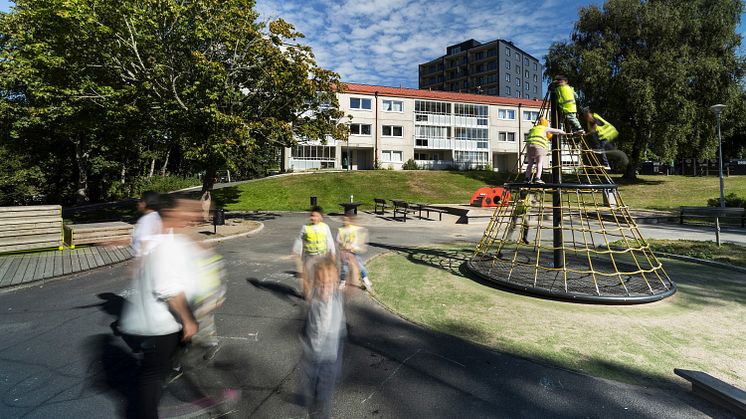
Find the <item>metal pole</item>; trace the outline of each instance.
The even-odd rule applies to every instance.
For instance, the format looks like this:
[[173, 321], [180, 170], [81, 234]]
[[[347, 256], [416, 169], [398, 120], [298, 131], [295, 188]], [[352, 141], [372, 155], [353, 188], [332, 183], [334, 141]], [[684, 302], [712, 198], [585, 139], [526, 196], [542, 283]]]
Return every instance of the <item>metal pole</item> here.
[[[562, 200], [560, 185], [562, 181], [561, 162], [561, 143], [559, 135], [553, 135], [551, 140], [552, 162], [552, 183], [555, 184], [552, 201], [553, 205], [552, 217], [553, 219], [553, 259], [555, 268], [564, 268], [564, 263], [563, 232], [561, 228], [562, 212], [561, 204]], [[550, 83], [550, 103], [551, 125], [554, 129], [559, 127], [559, 112], [556, 95]], [[541, 175], [537, 173], [537, 178]]]
[[725, 208], [724, 191], [723, 162], [722, 150], [722, 146], [720, 126], [720, 115], [718, 112], [717, 117], [718, 138], [719, 146], [719, 172], [720, 194], [720, 207]]

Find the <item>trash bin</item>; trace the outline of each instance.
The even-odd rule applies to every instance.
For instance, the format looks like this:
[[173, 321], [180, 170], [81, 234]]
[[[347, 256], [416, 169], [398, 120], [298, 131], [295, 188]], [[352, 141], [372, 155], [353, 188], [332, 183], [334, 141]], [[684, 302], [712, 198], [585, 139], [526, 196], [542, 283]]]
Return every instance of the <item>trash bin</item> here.
[[214, 227], [214, 233], [216, 233], [217, 227], [219, 225], [225, 225], [225, 216], [224, 209], [215, 209], [213, 214], [213, 218], [212, 223]]
[[310, 199], [310, 206], [313, 207], [318, 205], [317, 201], [317, 197], [315, 196], [311, 196]]

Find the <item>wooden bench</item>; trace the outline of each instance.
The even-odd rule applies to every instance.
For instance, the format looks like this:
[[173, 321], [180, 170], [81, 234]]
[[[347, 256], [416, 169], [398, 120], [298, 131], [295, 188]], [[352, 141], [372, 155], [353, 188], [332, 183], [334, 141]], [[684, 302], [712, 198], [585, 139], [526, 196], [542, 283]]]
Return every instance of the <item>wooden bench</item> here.
[[65, 243], [69, 248], [74, 249], [76, 245], [88, 244], [92, 244], [122, 241], [129, 239], [132, 235], [133, 225], [123, 222], [118, 221], [116, 222], [88, 223], [84, 224], [66, 224], [64, 227], [64, 237]]
[[392, 200], [393, 206], [393, 217], [395, 221], [397, 218], [397, 214], [403, 215], [403, 221], [406, 222], [407, 218], [407, 214], [416, 212], [416, 210], [410, 208], [410, 204], [405, 201], [397, 200]]
[[[374, 198], [374, 213], [376, 214], [384, 214], [389, 207], [387, 204], [385, 199], [378, 198]], [[379, 206], [381, 208], [380, 213], [378, 211]]]
[[692, 386], [692, 393], [731, 411], [740, 417], [746, 417], [746, 392], [720, 380], [704, 372], [688, 370], [676, 368], [674, 371], [677, 375], [691, 382]]
[[442, 217], [443, 213], [448, 213], [448, 211], [444, 209], [429, 205], [425, 204], [419, 204], [420, 216], [421, 219], [422, 217], [422, 212], [425, 211], [429, 220], [430, 216], [430, 212], [438, 213], [439, 217], [439, 221], [442, 221]]
[[701, 207], [690, 206], [680, 206], [680, 224], [684, 224], [684, 218], [711, 219], [715, 219], [718, 223], [720, 218], [724, 218], [739, 219], [742, 227], [746, 226], [746, 209], [742, 208]]
[[62, 209], [60, 205], [39, 205], [37, 206], [24, 206], [0, 207], [0, 253], [55, 248], [62, 250], [63, 246], [62, 221], [61, 213]]

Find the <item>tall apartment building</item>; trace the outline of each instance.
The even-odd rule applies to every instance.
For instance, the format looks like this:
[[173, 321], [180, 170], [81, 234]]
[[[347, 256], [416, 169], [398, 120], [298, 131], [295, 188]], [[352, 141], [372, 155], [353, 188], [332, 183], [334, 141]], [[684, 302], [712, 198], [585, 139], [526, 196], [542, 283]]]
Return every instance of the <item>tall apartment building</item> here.
[[486, 167], [503, 172], [511, 172], [519, 169], [525, 138], [537, 117], [541, 104], [540, 100], [511, 98], [347, 83], [344, 93], [338, 93], [340, 109], [351, 116], [349, 141], [303, 142], [285, 151], [284, 168], [295, 170], [322, 169], [327, 168], [360, 170], [373, 168], [377, 159], [384, 168], [401, 169], [404, 162], [413, 159], [423, 169], [460, 169]]
[[419, 65], [419, 89], [427, 89], [529, 99], [543, 99], [542, 67], [538, 60], [507, 41], [498, 39], [484, 44], [472, 39], [455, 45], [449, 46], [445, 55], [428, 62]]

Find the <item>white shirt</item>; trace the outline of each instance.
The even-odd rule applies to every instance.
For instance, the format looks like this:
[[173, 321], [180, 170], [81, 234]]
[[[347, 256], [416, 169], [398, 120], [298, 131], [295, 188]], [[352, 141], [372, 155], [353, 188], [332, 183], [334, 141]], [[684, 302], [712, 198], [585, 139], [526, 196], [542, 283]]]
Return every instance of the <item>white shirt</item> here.
[[152, 236], [154, 245], [151, 251], [143, 257], [143, 264], [133, 284], [133, 290], [122, 313], [121, 328], [125, 333], [146, 336], [166, 335], [180, 331], [182, 326], [169, 310], [167, 300], [183, 292], [188, 302], [196, 292], [199, 268], [196, 262], [200, 254], [200, 249], [184, 235], [166, 235]]
[[134, 251], [135, 257], [140, 257], [145, 255], [152, 250], [154, 245], [152, 237], [161, 234], [162, 224], [160, 216], [155, 210], [140, 217], [135, 226], [132, 236], [131, 245]]

